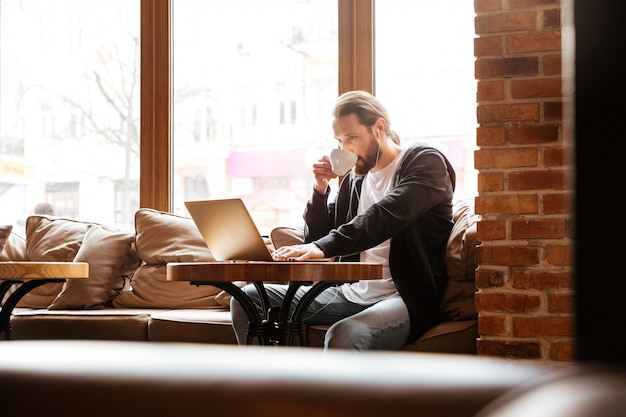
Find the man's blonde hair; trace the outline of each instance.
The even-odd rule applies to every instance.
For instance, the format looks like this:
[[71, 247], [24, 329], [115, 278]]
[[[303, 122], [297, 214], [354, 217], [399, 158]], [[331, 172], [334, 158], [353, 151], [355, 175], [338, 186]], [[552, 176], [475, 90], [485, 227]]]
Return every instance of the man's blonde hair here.
[[385, 121], [386, 129], [386, 135], [390, 137], [395, 143], [399, 144], [400, 140], [398, 136], [390, 127], [390, 119], [387, 110], [377, 98], [367, 92], [358, 90], [344, 93], [337, 99], [333, 112], [333, 116], [335, 119], [352, 114], [356, 115], [362, 125], [366, 126], [371, 133], [372, 127], [380, 117]]

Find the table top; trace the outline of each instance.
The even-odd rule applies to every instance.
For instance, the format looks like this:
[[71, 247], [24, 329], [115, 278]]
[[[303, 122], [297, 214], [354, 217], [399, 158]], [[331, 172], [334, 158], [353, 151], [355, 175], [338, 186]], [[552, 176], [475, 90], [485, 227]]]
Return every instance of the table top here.
[[88, 263], [82, 262], [48, 262], [26, 261], [14, 262], [0, 262], [0, 280], [13, 279], [60, 279], [58, 278], [70, 279], [89, 278], [89, 267]]
[[284, 282], [332, 281], [341, 282], [378, 279], [382, 278], [382, 264], [354, 262], [330, 262], [326, 261], [294, 262], [244, 261], [223, 261], [219, 262], [201, 262], [167, 263], [167, 280], [172, 281], [222, 282], [243, 281]]

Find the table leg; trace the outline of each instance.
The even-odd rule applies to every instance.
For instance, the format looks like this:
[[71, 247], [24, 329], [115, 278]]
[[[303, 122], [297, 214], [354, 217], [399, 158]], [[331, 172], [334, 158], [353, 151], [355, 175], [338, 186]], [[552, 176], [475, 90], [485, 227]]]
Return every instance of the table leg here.
[[[254, 303], [244, 291], [232, 282], [219, 282], [191, 281], [189, 284], [198, 286], [203, 285], [211, 285], [225, 291], [233, 297], [242, 307], [248, 319], [248, 327], [246, 344], [250, 345], [256, 336], [260, 344], [268, 344], [268, 334], [271, 330], [267, 328], [270, 326], [269, 321], [262, 319]], [[261, 297], [261, 302], [265, 312], [268, 310], [269, 303], [265, 289], [261, 283], [254, 283]]]
[[[3, 281], [0, 291], [1, 299], [12, 284], [21, 284], [7, 299], [0, 310], [0, 334], [5, 331], [6, 339], [11, 340], [11, 325], [10, 320], [12, 312], [20, 300], [29, 292], [42, 285], [50, 283], [58, 283], [66, 281], [64, 279], [49, 278], [51, 279], [18, 280], [13, 280]], [[4, 284], [9, 283], [8, 286]]]
[[14, 279], [10, 280], [3, 280], [0, 284], [0, 302], [3, 300], [6, 294], [11, 287], [15, 284], [20, 284], [24, 281], [19, 280], [15, 280]]
[[190, 285], [212, 285], [226, 291], [240, 303], [249, 321], [248, 326], [246, 343], [251, 345], [255, 337], [263, 345], [271, 344], [280, 345], [293, 345], [293, 335], [298, 335], [301, 345], [308, 346], [308, 342], [304, 325], [302, 321], [305, 312], [318, 295], [326, 289], [343, 282], [319, 282], [312, 286], [303, 296], [290, 316], [289, 311], [297, 290], [303, 285], [309, 285], [311, 281], [291, 281], [280, 306], [271, 306], [264, 286], [262, 282], [253, 283], [259, 295], [261, 304], [261, 310], [265, 312], [264, 317], [260, 314], [251, 298], [240, 288], [231, 282], [199, 281], [191, 281]]

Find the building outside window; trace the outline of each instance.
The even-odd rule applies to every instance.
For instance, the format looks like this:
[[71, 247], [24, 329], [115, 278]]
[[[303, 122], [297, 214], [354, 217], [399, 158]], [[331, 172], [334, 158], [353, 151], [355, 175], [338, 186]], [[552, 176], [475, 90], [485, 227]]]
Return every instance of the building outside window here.
[[[74, 0], [58, 1], [36, 0], [0, 0], [0, 223], [14, 224], [17, 232], [36, 205], [45, 202], [52, 205], [56, 214], [131, 229], [134, 211], [138, 210], [139, 146], [139, 10], [140, 2], [125, 0]], [[121, 184], [125, 192], [116, 193], [116, 188]]]

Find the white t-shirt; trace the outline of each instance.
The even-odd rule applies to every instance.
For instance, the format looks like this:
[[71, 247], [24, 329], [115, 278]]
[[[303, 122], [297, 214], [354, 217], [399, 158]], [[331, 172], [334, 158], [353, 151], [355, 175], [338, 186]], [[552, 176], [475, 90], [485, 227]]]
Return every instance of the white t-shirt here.
[[[389, 267], [390, 238], [380, 244], [360, 253], [360, 262], [383, 263], [383, 278], [379, 280], [365, 280], [343, 285], [342, 290], [346, 298], [350, 301], [362, 304], [369, 304], [398, 295], [397, 289], [392, 279]], [[370, 172], [363, 178], [358, 210], [359, 214], [366, 210], [369, 206], [377, 202], [390, 191], [394, 185], [395, 175], [403, 158], [404, 149], [389, 165], [374, 173]]]

